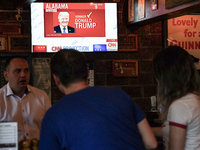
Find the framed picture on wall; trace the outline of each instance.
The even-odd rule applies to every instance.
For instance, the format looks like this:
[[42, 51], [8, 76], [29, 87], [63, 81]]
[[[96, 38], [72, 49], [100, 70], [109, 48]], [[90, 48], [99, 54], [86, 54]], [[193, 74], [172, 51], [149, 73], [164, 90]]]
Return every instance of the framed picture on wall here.
[[50, 100], [51, 98], [51, 82], [50, 65], [50, 58], [33, 58], [32, 60], [33, 76], [33, 86], [34, 86], [45, 91], [49, 97]]
[[151, 0], [151, 10], [155, 10], [158, 9], [158, 1], [156, 0]]
[[8, 38], [8, 42], [9, 52], [28, 52], [32, 51], [29, 49], [31, 49], [30, 42], [31, 44], [30, 37], [31, 36], [17, 35], [9, 35]]
[[0, 32], [3, 34], [7, 34], [5, 35], [10, 34], [21, 34], [21, 23], [0, 23]]
[[138, 19], [146, 18], [145, 17], [145, 0], [138, 0]]
[[0, 35], [0, 51], [7, 51], [7, 35]]
[[122, 77], [137, 77], [138, 75], [138, 60], [113, 60], [112, 65], [113, 72], [113, 76]]
[[134, 21], [134, 0], [128, 0], [128, 22]]
[[119, 41], [118, 39], [119, 43], [118, 45], [119, 51], [138, 51], [138, 35], [136, 34], [119, 34]]

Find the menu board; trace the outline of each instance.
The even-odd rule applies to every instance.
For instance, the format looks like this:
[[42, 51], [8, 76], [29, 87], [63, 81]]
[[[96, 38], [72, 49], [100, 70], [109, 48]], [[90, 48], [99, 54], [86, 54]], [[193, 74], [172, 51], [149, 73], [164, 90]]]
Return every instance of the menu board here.
[[17, 130], [18, 132], [17, 122], [2, 122], [4, 123], [0, 123], [0, 149], [5, 150], [18, 150], [18, 134]]

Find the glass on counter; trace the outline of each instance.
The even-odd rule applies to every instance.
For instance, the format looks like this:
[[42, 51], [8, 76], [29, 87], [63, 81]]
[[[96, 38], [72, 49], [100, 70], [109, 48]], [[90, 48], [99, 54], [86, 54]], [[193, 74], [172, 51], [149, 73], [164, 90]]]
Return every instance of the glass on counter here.
[[156, 96], [152, 96], [150, 97], [151, 101], [151, 111], [153, 112], [157, 112], [158, 111], [157, 106], [157, 100]]

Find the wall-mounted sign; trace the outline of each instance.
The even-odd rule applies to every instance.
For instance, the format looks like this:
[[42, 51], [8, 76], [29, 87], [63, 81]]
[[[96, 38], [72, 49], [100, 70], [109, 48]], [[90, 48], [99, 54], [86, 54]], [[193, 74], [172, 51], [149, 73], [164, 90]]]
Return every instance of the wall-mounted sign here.
[[7, 35], [0, 35], [0, 49], [1, 53], [2, 51], [6, 51], [7, 49]]
[[45, 91], [49, 97], [50, 101], [51, 99], [51, 82], [50, 65], [50, 58], [34, 58], [32, 59], [33, 71], [33, 86], [34, 86], [40, 89]]
[[21, 23], [0, 23], [0, 34], [21, 34]]
[[[183, 48], [189, 52], [189, 53], [195, 57], [200, 59], [200, 15], [187, 15], [183, 16], [175, 18], [168, 20], [168, 45], [177, 45]], [[200, 68], [200, 64], [197, 66], [199, 70]]]
[[113, 65], [112, 63], [113, 67], [112, 66], [113, 70], [113, 76], [124, 77], [134, 77], [138, 76], [138, 61], [136, 60], [113, 60]]
[[119, 40], [118, 38], [119, 42], [118, 46], [119, 50], [120, 51], [138, 51], [138, 36], [135, 34], [128, 34], [130, 35], [124, 34], [119, 34]]
[[31, 51], [30, 44], [31, 43], [30, 40], [30, 36], [16, 35], [9, 35], [8, 37], [8, 41], [9, 45], [8, 43], [9, 51], [12, 52], [29, 52]]

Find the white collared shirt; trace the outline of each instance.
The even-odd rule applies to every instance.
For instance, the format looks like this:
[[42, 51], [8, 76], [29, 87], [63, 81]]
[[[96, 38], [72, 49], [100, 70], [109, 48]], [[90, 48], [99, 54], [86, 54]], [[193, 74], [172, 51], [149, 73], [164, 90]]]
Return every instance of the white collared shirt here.
[[12, 95], [19, 99], [21, 101], [23, 98], [24, 97], [29, 93], [27, 92], [28, 93], [23, 93], [25, 94], [21, 97], [18, 96], [14, 94], [12, 90], [9, 85], [9, 82], [7, 85], [7, 96], [11, 96]]
[[28, 85], [27, 86], [28, 92], [21, 98], [15, 95], [11, 89], [8, 83], [0, 89], [0, 122], [17, 122], [18, 124], [18, 141], [20, 141], [24, 139], [25, 136], [28, 139], [35, 138], [39, 139], [42, 120], [46, 112], [50, 107], [51, 103], [46, 93], [43, 91], [32, 86]]

